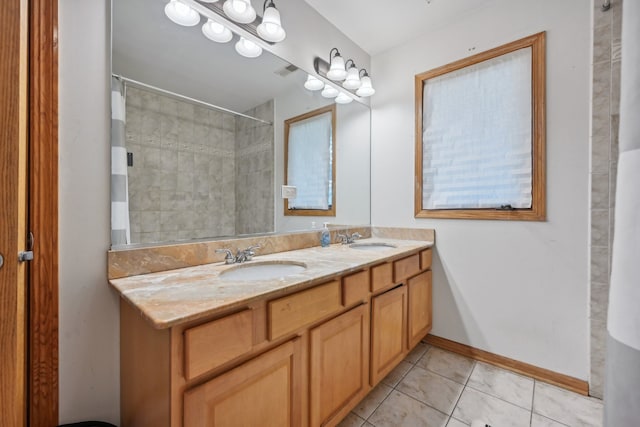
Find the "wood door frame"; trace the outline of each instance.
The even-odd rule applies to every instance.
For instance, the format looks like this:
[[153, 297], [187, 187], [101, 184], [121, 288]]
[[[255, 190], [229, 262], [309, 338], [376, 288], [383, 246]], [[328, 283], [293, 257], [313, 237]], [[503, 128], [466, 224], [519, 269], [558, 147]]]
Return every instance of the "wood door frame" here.
[[28, 395], [27, 408], [28, 424], [32, 427], [49, 427], [58, 425], [59, 420], [58, 361], [58, 199], [58, 0], [29, 0], [29, 50], [28, 54], [29, 74], [29, 93], [28, 188], [29, 205], [28, 226], [35, 236], [33, 251], [35, 256], [29, 268], [28, 323], [28, 350], [27, 381]]

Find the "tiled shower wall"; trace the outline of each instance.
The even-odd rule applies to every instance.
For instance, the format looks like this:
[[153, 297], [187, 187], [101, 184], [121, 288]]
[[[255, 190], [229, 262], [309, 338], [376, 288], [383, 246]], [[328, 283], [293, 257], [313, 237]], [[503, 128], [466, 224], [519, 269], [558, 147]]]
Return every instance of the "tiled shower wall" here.
[[620, 85], [622, 0], [611, 0], [611, 8], [607, 11], [601, 11], [603, 0], [594, 0], [593, 69], [591, 154], [591, 239], [590, 244], [591, 272], [590, 276], [591, 294], [590, 322], [591, 332], [591, 354], [590, 395], [602, 398], [604, 381], [604, 365], [606, 337], [606, 324], [611, 264], [611, 252], [613, 237], [615, 202], [615, 190], [618, 154], [618, 136]]
[[269, 231], [274, 229], [274, 129], [273, 125], [274, 117], [274, 102], [271, 100], [243, 113], [248, 115], [269, 122], [265, 123], [241, 117], [236, 117], [236, 143], [235, 162], [236, 198], [236, 217], [235, 222], [236, 234], [248, 234]]
[[[127, 87], [126, 102], [126, 127], [127, 151], [133, 154], [133, 166], [128, 167], [131, 234], [132, 243], [147, 243], [232, 235], [236, 235], [236, 115], [198, 106], [132, 87]], [[273, 230], [272, 226], [262, 231]]]

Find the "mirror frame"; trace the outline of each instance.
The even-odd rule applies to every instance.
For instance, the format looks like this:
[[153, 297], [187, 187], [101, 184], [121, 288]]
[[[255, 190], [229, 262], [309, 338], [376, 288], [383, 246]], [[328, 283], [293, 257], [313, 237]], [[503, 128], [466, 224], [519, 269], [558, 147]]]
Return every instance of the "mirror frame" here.
[[289, 133], [290, 125], [303, 120], [329, 112], [331, 112], [332, 134], [332, 203], [331, 208], [326, 210], [316, 209], [288, 209], [288, 199], [283, 199], [284, 216], [336, 216], [336, 123], [336, 119], [337, 113], [336, 104], [332, 102], [329, 106], [322, 107], [314, 110], [285, 120], [284, 123], [284, 185], [288, 185], [288, 161]]

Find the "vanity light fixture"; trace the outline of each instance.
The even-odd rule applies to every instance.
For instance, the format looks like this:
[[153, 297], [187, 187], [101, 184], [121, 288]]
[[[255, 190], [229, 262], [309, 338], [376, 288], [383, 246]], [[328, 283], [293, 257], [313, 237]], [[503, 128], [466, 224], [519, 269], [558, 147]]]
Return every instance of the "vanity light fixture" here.
[[219, 1], [220, 0], [199, 0], [202, 1], [204, 3], [215, 3]]
[[345, 65], [352, 64], [347, 67], [347, 75], [345, 80], [343, 83], [343, 87], [346, 89], [353, 90], [358, 89], [361, 85], [360, 77], [359, 75], [359, 71], [352, 59], [349, 59]]
[[335, 99], [335, 102], [339, 104], [347, 104], [352, 102], [353, 100], [353, 98], [352, 98], [343, 92], [340, 92]]
[[364, 73], [360, 79], [362, 85], [357, 89], [356, 94], [361, 97], [367, 97], [371, 96], [375, 94], [375, 90], [372, 85], [372, 81], [365, 69], [360, 70], [360, 74]]
[[196, 11], [186, 4], [179, 0], [171, 0], [165, 7], [164, 11], [168, 18], [175, 23], [184, 26], [196, 26], [200, 21], [200, 15]]
[[226, 15], [234, 21], [240, 23], [248, 24], [253, 22], [256, 18], [256, 12], [251, 4], [250, 0], [226, 0], [223, 6], [223, 10]]
[[339, 95], [339, 91], [331, 85], [325, 84], [324, 88], [321, 93], [322, 96], [326, 98], [334, 98], [338, 96]]
[[230, 41], [233, 37], [232, 32], [224, 25], [210, 19], [202, 27], [202, 31], [205, 36], [210, 40], [220, 43], [225, 43]]
[[272, 0], [265, 0], [263, 7], [263, 13], [262, 22], [257, 27], [257, 33], [264, 40], [275, 43], [283, 41], [287, 35], [281, 24], [280, 14]]
[[240, 37], [240, 40], [235, 44], [235, 48], [238, 53], [243, 56], [249, 58], [255, 58], [261, 55], [262, 51], [262, 48], [252, 41], [247, 39], [243, 37]]
[[306, 82], [305, 80], [304, 87], [309, 90], [314, 91], [315, 91], [323, 89], [325, 85], [322, 81], [315, 77], [309, 74], [308, 75]]
[[[327, 78], [336, 81], [341, 81], [345, 79], [347, 75], [347, 72], [345, 68], [345, 63], [337, 48], [333, 48], [330, 52], [330, 65], [329, 70], [326, 74]], [[332, 53], [335, 51], [335, 54]]]

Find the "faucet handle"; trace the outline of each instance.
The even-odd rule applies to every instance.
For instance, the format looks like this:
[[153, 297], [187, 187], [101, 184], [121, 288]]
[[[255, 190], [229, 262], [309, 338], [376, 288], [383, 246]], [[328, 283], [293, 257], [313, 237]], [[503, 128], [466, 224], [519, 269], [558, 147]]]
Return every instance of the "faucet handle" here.
[[262, 246], [258, 245], [253, 245], [248, 248], [242, 251], [245, 257], [245, 260], [248, 261], [252, 260], [252, 257], [256, 255], [255, 250], [260, 248]]
[[349, 239], [349, 237], [345, 234], [338, 233], [336, 236], [336, 240], [337, 242], [341, 242], [343, 244], [347, 244]]
[[363, 237], [362, 236], [360, 233], [356, 232], [351, 235], [351, 240], [352, 242]]
[[224, 253], [226, 254], [225, 259], [225, 264], [231, 264], [235, 263], [236, 259], [230, 249], [223, 248], [221, 249], [216, 249], [215, 252], [218, 253]]

